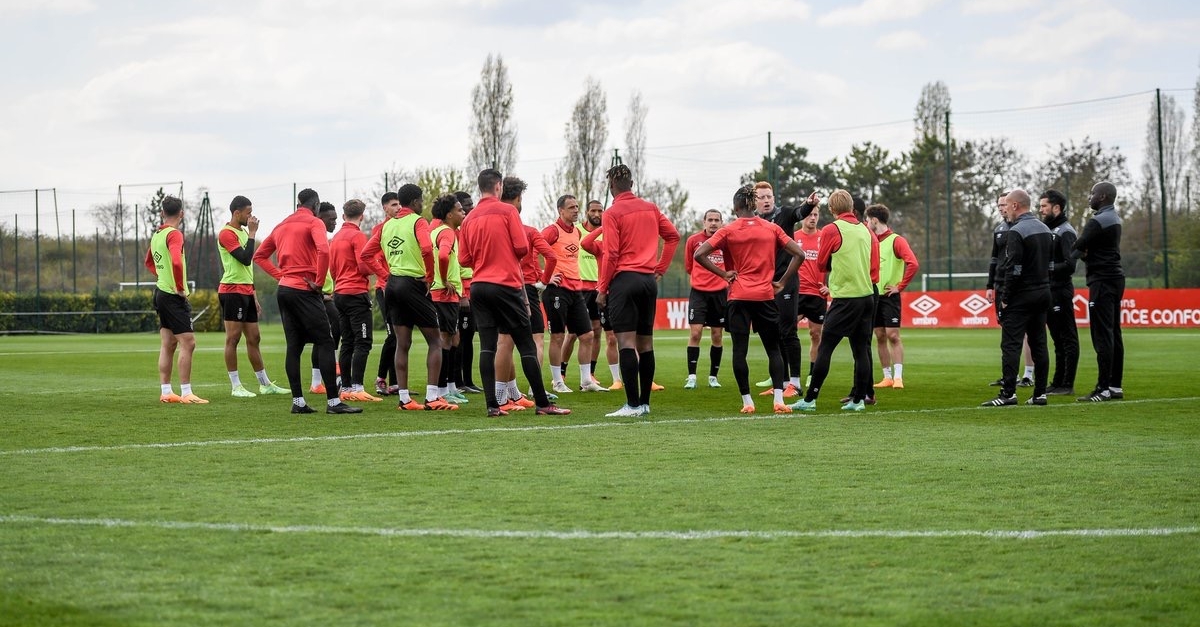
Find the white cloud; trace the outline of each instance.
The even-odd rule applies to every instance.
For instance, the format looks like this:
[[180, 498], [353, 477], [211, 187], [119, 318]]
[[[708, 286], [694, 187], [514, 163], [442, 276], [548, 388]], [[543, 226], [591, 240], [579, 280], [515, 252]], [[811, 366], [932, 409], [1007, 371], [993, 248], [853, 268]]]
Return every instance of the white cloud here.
[[1030, 7], [1039, 5], [1039, 0], [964, 0], [961, 12], [965, 15], [992, 15], [1015, 12]]
[[817, 23], [822, 26], [845, 25], [864, 25], [912, 18], [922, 15], [931, 8], [939, 4], [941, 0], [866, 0], [859, 5], [835, 9], [817, 19]]
[[929, 41], [922, 35], [916, 31], [908, 30], [888, 34], [881, 37], [877, 40], [875, 46], [879, 49], [889, 51], [897, 51], [920, 50], [928, 47]]
[[0, 0], [0, 16], [8, 17], [21, 16], [29, 16], [42, 14], [57, 15], [75, 15], [93, 11], [97, 8], [92, 0]]
[[985, 40], [977, 49], [980, 55], [1010, 62], [1017, 61], [1032, 63], [1060, 63], [1101, 47], [1120, 50], [1135, 46], [1143, 46], [1168, 37], [1171, 31], [1166, 26], [1139, 20], [1112, 6], [1087, 4], [1086, 10], [1076, 10], [1079, 3], [1063, 3], [1038, 14], [1027, 26]]

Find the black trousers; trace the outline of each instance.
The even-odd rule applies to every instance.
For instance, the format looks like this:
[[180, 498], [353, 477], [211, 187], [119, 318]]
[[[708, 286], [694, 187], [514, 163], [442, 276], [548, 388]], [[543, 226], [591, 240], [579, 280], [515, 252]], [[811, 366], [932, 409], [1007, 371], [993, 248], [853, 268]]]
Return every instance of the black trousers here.
[[1096, 389], [1118, 388], [1122, 386], [1124, 358], [1124, 350], [1120, 324], [1120, 309], [1125, 287], [1125, 278], [1096, 281], [1089, 284], [1090, 335], [1096, 354], [1098, 373]]
[[861, 401], [873, 394], [871, 344], [873, 335], [872, 328], [875, 299], [873, 295], [856, 298], [836, 298], [831, 302], [822, 331], [821, 341], [811, 375], [812, 379], [805, 396], [808, 401], [815, 401], [828, 374], [833, 353], [843, 338], [849, 339], [854, 361], [853, 387], [851, 397], [854, 402]]
[[1051, 307], [1047, 315], [1047, 326], [1054, 345], [1054, 373], [1050, 382], [1050, 387], [1062, 387], [1073, 388], [1077, 371], [1080, 351], [1078, 334], [1073, 307], [1075, 292], [1073, 285], [1051, 287]]
[[1002, 392], [1006, 397], [1015, 394], [1024, 341], [1027, 336], [1034, 364], [1034, 397], [1046, 393], [1049, 363], [1046, 328], [1046, 321], [1051, 301], [1049, 286], [1040, 290], [1034, 290], [1006, 296], [1001, 320], [1002, 332], [1000, 345], [1002, 354]]

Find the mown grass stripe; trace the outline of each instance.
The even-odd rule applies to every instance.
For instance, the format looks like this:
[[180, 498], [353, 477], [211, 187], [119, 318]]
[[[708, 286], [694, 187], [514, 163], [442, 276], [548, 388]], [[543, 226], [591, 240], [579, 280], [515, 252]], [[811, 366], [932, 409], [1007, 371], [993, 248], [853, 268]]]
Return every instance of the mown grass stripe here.
[[495, 530], [473, 529], [360, 527], [314, 525], [279, 525], [174, 521], [140, 521], [106, 518], [67, 518], [14, 515], [0, 515], [0, 523], [171, 530], [176, 531], [212, 531], [258, 533], [350, 535], [389, 537], [435, 537], [481, 539], [582, 540], [668, 540], [757, 539], [772, 540], [795, 539], [909, 539], [966, 538], [1030, 540], [1055, 537], [1109, 538], [1114, 537], [1149, 537], [1200, 534], [1200, 526], [1125, 528], [1018, 530], [908, 530], [869, 529], [853, 530], [701, 530], [672, 531], [662, 530], [635, 531], [553, 530]]
[[[537, 425], [387, 432], [337, 435], [208, 440], [176, 442], [34, 448], [0, 451], [0, 456], [102, 452], [149, 449], [164, 449], [218, 446], [247, 446], [251, 445], [326, 442], [386, 438], [400, 438], [521, 432], [558, 431], [617, 427], [642, 427], [668, 425], [825, 418], [842, 414], [808, 414], [797, 412], [792, 414], [773, 414], [726, 416], [704, 418], [591, 423], [556, 425]], [[999, 414], [1012, 411], [1048, 411], [1065, 408], [1076, 408], [1087, 405], [1071, 403], [1039, 407], [997, 408], [983, 408], [979, 407], [873, 411], [854, 415], [861, 418], [968, 411], [980, 411]], [[1119, 401], [1121, 405], [1186, 402], [1198, 401], [1200, 397], [1173, 398]]]

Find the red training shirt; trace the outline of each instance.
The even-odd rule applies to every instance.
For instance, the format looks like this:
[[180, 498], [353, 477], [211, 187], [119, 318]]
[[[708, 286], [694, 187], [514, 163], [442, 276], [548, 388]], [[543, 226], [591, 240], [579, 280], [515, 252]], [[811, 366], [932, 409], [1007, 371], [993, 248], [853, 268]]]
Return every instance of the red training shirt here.
[[804, 255], [805, 260], [798, 272], [800, 281], [799, 294], [819, 296], [823, 297], [819, 288], [825, 284], [825, 275], [818, 266], [817, 262], [819, 250], [821, 231], [816, 229], [810, 236], [801, 229], [796, 231], [795, 238]]
[[[719, 276], [718, 276], [694, 261], [694, 252], [710, 237], [704, 230], [689, 237], [685, 244], [685, 271], [690, 277], [691, 287], [699, 291], [714, 292], [726, 290], [729, 284]], [[723, 249], [715, 248], [707, 257], [718, 267], [729, 269], [726, 263]]]
[[[521, 264], [524, 283], [531, 285], [540, 281], [544, 284], [548, 283], [553, 275], [558, 263], [558, 258], [552, 247], [541, 233], [536, 228], [526, 225], [522, 225], [527, 237], [529, 248], [526, 253], [521, 259]], [[539, 265], [537, 259], [540, 254], [546, 263], [543, 270]]]
[[724, 249], [729, 256], [737, 276], [730, 285], [729, 300], [762, 301], [774, 300], [775, 295], [772, 283], [775, 267], [776, 252], [793, 241], [777, 224], [758, 217], [742, 217], [723, 227], [707, 240], [712, 247]]
[[367, 237], [356, 223], [344, 222], [330, 242], [330, 270], [335, 282], [334, 292], [338, 294], [354, 295], [367, 293], [369, 288], [368, 276], [372, 274], [371, 267], [360, 258], [360, 254], [367, 241]]
[[[329, 250], [325, 224], [307, 208], [299, 208], [290, 216], [282, 221], [260, 245], [253, 255], [253, 261], [278, 281], [280, 286], [303, 290], [311, 290], [305, 278], [319, 286], [325, 283], [329, 267]], [[271, 261], [271, 254], [276, 254], [278, 266]]]
[[[639, 198], [629, 191], [616, 195], [609, 209], [603, 213], [602, 224], [605, 231], [603, 246], [605, 260], [601, 267], [598, 289], [599, 293], [607, 293], [612, 279], [616, 274], [626, 271], [662, 275], [666, 273], [680, 239], [677, 230], [653, 203]], [[658, 253], [658, 237], [664, 241], [661, 257]]]
[[460, 251], [460, 263], [474, 269], [473, 283], [491, 283], [521, 289], [523, 282], [520, 260], [530, 248], [519, 214], [515, 207], [491, 195], [481, 199], [474, 209], [469, 213], [462, 225], [462, 247]]

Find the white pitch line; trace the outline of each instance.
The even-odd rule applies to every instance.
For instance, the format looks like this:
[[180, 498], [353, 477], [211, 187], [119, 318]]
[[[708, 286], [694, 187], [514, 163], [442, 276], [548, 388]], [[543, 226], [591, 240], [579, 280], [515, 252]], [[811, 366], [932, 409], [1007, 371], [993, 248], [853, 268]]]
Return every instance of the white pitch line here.
[[0, 524], [30, 524], [186, 531], [192, 530], [261, 533], [345, 535], [388, 537], [435, 537], [481, 539], [577, 540], [705, 540], [735, 538], [774, 540], [793, 539], [913, 539], [968, 538], [1028, 540], [1052, 537], [1106, 538], [1111, 537], [1157, 537], [1200, 533], [1200, 526], [1132, 528], [1060, 529], [1034, 530], [870, 530], [713, 530], [659, 531], [523, 530], [359, 527], [312, 525], [278, 525], [173, 521], [140, 521], [104, 518], [64, 518], [15, 515], [0, 515]]
[[[118, 451], [150, 449], [166, 449], [217, 446], [235, 446], [343, 441], [388, 438], [402, 438], [520, 432], [561, 431], [616, 427], [632, 427], [691, 424], [842, 417], [868, 418], [918, 414], [942, 413], [950, 411], [981, 411], [986, 414], [1002, 415], [1009, 411], [1046, 411], [1054, 408], [1085, 407], [1090, 405], [1073, 403], [1034, 408], [1028, 407], [1011, 409], [974, 407], [879, 411], [849, 416], [845, 414], [808, 414], [804, 413], [748, 415], [689, 419], [678, 419], [623, 422], [603, 422], [557, 425], [533, 425], [389, 432], [334, 435], [188, 441], [180, 442], [126, 444], [102, 446], [77, 446], [0, 450], [0, 457], [6, 456]], [[1120, 401], [1121, 405], [1200, 401], [1200, 397], [1175, 398]]]

